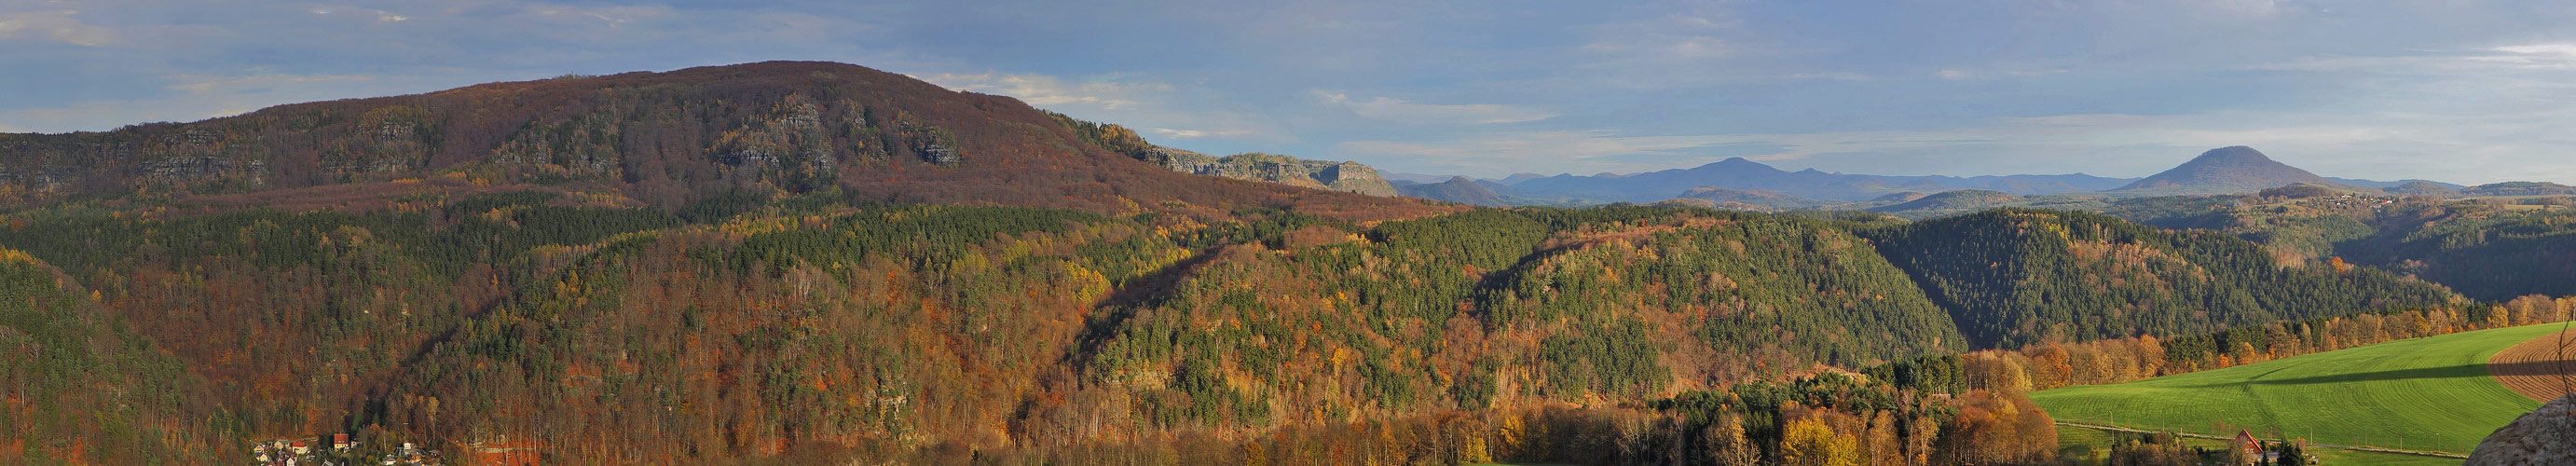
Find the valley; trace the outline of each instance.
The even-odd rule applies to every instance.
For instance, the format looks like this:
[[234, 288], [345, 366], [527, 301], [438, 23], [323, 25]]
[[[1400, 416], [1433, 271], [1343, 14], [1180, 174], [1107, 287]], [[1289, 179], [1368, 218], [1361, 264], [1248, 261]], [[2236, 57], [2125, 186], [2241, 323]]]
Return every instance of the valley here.
[[[0, 247], [7, 247], [0, 343], [26, 349], [0, 373], [10, 401], [0, 424], [28, 434], [0, 442], [0, 462], [188, 463], [247, 457], [241, 445], [349, 432], [352, 458], [407, 454], [416, 442], [463, 462], [1326, 463], [1755, 463], [2012, 464], [2053, 462], [2062, 422], [2121, 413], [2121, 426], [2356, 424], [2395, 428], [2322, 434], [2462, 453], [2498, 415], [2535, 406], [2485, 377], [2485, 357], [2576, 310], [2556, 276], [2576, 224], [2553, 198], [2461, 200], [2302, 184], [2229, 194], [2092, 196], [2094, 190], [2192, 185], [2089, 177], [1879, 177], [1770, 170], [1765, 181], [1715, 188], [1690, 178], [1713, 170], [1767, 173], [1748, 159], [1606, 183], [1572, 176], [1392, 183], [1368, 166], [1257, 153], [1216, 157], [1157, 146], [1134, 131], [848, 64], [764, 63], [486, 84], [423, 94], [286, 105], [226, 118], [67, 134], [0, 134]], [[1570, 191], [1682, 184], [1687, 202], [1522, 204], [1546, 185]], [[2451, 418], [2406, 423], [2405, 397], [2438, 392], [2486, 403]], [[2318, 400], [2358, 393], [2384, 397], [2378, 412], [2327, 412]], [[2260, 152], [2228, 147], [2196, 165], [2263, 165]], [[1780, 184], [1799, 179], [1878, 183], [1837, 194]], [[1429, 191], [1472, 197], [1469, 203], [1408, 198]]]

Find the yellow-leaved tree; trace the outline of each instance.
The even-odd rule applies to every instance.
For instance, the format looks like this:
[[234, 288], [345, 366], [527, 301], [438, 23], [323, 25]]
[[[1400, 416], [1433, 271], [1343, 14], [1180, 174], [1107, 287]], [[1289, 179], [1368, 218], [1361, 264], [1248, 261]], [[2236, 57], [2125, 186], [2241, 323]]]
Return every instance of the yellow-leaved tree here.
[[1793, 466], [1857, 466], [1860, 462], [1856, 439], [1852, 435], [1835, 433], [1824, 421], [1810, 417], [1793, 420], [1784, 429], [1780, 452], [1782, 464]]

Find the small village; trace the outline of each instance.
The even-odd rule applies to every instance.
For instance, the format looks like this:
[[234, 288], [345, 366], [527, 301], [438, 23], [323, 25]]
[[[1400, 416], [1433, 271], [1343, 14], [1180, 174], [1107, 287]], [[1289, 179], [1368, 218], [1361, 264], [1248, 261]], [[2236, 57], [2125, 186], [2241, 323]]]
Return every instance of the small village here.
[[371, 461], [360, 447], [360, 443], [345, 433], [335, 433], [311, 440], [275, 439], [255, 442], [250, 445], [250, 453], [255, 464], [275, 466], [347, 466], [371, 464], [386, 465], [443, 465], [440, 451], [425, 449], [411, 442], [402, 442], [390, 452], [379, 455]]

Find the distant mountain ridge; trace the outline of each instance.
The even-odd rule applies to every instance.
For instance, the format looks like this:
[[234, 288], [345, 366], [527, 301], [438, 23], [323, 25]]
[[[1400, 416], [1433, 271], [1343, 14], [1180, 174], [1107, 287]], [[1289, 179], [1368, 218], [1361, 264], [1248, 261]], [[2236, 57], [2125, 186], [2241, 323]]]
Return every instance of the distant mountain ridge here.
[[[1560, 203], [1651, 202], [1675, 198], [1696, 198], [1776, 206], [1782, 203], [1689, 195], [1692, 190], [1705, 188], [1766, 193], [1811, 200], [1815, 206], [1857, 207], [1846, 203], [1880, 203], [1880, 207], [1913, 199], [1886, 199], [1895, 194], [1977, 190], [2012, 196], [2109, 195], [2118, 197], [2215, 194], [2241, 194], [2300, 183], [2402, 193], [2493, 195], [2506, 192], [2544, 194], [2562, 191], [2547, 186], [2521, 185], [2496, 190], [2416, 179], [2388, 181], [2324, 177], [2277, 161], [2246, 145], [2208, 150], [2192, 160], [2148, 178], [2109, 178], [2080, 173], [2059, 175], [1907, 176], [1833, 173], [1812, 169], [1788, 171], [1740, 157], [1694, 167], [1628, 174], [1532, 176], [1523, 173], [1498, 181], [1522, 199], [1553, 199]], [[1984, 200], [1995, 196], [1973, 196]]]
[[1864, 201], [1899, 192], [1933, 192], [1963, 189], [1983, 189], [2022, 195], [2088, 192], [2113, 188], [2133, 180], [2101, 177], [2083, 174], [1978, 176], [1973, 177], [1868, 175], [1834, 173], [1810, 169], [1791, 172], [1739, 157], [1695, 167], [1631, 174], [1612, 177], [1563, 175], [1531, 179], [1510, 185], [1526, 198], [1562, 197], [1591, 199], [1608, 202], [1650, 202], [1674, 197], [1692, 189], [1708, 186], [1740, 190], [1757, 190], [1825, 201]]

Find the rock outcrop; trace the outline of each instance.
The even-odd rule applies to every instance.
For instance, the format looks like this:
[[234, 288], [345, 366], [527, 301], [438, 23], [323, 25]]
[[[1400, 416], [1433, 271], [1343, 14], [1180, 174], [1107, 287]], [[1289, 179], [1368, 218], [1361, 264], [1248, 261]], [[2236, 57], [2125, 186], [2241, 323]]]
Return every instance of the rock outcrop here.
[[1145, 159], [1180, 172], [1238, 179], [1278, 183], [1311, 188], [1350, 192], [1378, 196], [1397, 196], [1397, 190], [1372, 167], [1354, 162], [1338, 162], [1304, 159], [1277, 154], [1249, 153], [1219, 157], [1183, 150], [1155, 147]]
[[2471, 454], [2465, 464], [2473, 466], [2536, 465], [2559, 465], [2576, 464], [2576, 395], [2570, 395], [2550, 402], [2501, 428], [2486, 438]]

